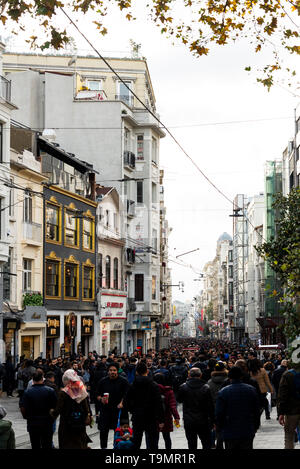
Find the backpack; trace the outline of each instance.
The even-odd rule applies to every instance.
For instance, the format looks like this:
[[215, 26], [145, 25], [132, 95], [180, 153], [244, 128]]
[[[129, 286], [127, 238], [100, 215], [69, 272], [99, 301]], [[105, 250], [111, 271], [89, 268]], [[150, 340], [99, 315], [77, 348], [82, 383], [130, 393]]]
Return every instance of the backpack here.
[[185, 381], [185, 369], [181, 368], [176, 369], [178, 370], [174, 369], [172, 371], [172, 384], [174, 388], [174, 389], [178, 389], [180, 385], [184, 383]]
[[296, 372], [294, 369], [290, 369], [292, 370], [288, 370], [294, 375], [294, 397], [299, 400], [300, 400], [300, 372]]
[[66, 417], [66, 422], [69, 429], [75, 432], [82, 431], [85, 427], [85, 423], [86, 417], [85, 417], [81, 407], [76, 401], [72, 399], [70, 404], [70, 408], [68, 413]]

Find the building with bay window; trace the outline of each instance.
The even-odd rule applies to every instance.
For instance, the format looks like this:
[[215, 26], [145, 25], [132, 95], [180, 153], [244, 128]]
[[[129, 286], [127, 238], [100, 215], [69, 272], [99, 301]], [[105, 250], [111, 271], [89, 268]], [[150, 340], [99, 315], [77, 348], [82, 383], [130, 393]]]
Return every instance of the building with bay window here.
[[96, 279], [96, 211], [94, 173], [91, 166], [62, 149], [56, 143], [40, 136], [38, 142], [39, 153], [42, 164], [42, 173], [48, 175], [49, 183], [44, 186], [44, 303], [47, 310], [47, 329], [46, 352], [47, 357], [52, 357], [60, 355], [69, 356], [78, 353], [86, 354], [91, 350], [98, 349], [99, 327], [96, 326], [97, 310]]

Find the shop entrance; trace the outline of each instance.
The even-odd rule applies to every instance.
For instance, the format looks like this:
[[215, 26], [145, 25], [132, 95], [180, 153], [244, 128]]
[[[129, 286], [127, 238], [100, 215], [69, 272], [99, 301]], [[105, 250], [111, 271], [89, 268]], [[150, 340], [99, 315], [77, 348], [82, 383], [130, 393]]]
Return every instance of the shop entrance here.
[[22, 336], [21, 339], [21, 355], [24, 355], [25, 359], [34, 359], [34, 336]]

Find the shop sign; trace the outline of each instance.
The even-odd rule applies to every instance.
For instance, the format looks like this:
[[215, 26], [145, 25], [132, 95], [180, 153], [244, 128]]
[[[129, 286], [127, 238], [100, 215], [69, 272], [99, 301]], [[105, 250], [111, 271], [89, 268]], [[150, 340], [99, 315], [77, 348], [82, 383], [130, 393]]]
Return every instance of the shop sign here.
[[60, 317], [58, 316], [48, 316], [47, 319], [47, 338], [55, 338], [60, 336]]
[[86, 336], [93, 335], [94, 333], [94, 318], [91, 316], [87, 316], [85, 317], [81, 317], [81, 336]]
[[24, 322], [32, 322], [36, 321], [41, 322], [46, 322], [47, 320], [47, 311], [45, 307], [41, 306], [26, 306], [24, 312]]
[[114, 319], [126, 319], [126, 295], [110, 295], [102, 292], [101, 299], [101, 318]]
[[70, 313], [69, 315], [65, 317], [65, 336], [71, 337], [75, 337], [77, 332], [77, 319], [74, 313]]
[[110, 327], [111, 331], [116, 331], [125, 329], [124, 328], [124, 322], [113, 322]]
[[108, 336], [108, 327], [106, 323], [101, 323], [101, 329], [102, 337], [102, 341], [103, 341], [107, 340]]

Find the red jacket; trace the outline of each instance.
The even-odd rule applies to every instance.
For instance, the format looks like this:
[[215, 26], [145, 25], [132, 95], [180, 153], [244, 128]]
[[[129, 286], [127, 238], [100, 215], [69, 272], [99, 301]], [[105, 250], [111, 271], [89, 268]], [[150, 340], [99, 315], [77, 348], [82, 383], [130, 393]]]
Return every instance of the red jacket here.
[[164, 386], [160, 384], [158, 384], [161, 394], [165, 396], [165, 408], [166, 406], [165, 417], [164, 426], [162, 430], [159, 431], [166, 432], [172, 432], [173, 430], [173, 416], [175, 420], [179, 420], [180, 418], [179, 414], [177, 410], [177, 406], [175, 396], [173, 390], [170, 386]]

